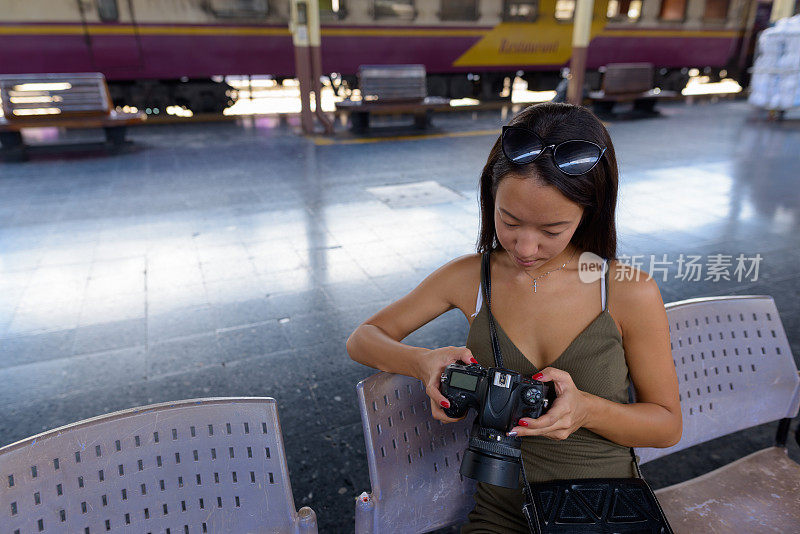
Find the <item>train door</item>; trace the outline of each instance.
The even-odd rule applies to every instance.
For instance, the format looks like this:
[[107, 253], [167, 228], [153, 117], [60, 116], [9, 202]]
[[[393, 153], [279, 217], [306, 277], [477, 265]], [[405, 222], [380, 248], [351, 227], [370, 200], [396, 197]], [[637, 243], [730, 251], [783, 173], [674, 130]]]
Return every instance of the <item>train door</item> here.
[[95, 69], [104, 73], [108, 77], [127, 77], [137, 72], [142, 66], [141, 48], [132, 0], [96, 0], [95, 2], [85, 3], [82, 13]]

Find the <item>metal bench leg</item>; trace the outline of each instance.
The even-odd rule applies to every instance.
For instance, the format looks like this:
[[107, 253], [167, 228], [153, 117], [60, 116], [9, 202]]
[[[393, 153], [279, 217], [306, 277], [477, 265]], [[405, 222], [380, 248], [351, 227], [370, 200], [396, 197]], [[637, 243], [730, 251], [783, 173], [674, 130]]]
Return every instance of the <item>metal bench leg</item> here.
[[598, 115], [611, 115], [615, 104], [615, 102], [611, 101], [594, 101], [592, 104], [594, 113]]
[[426, 110], [421, 113], [416, 113], [414, 116], [414, 124], [415, 128], [420, 129], [426, 129], [432, 125], [432, 110]]
[[21, 132], [17, 131], [7, 131], [3, 132], [0, 132], [0, 145], [2, 145], [3, 151], [3, 159], [8, 162], [12, 162], [25, 161], [27, 158]]
[[800, 445], [800, 423], [796, 428], [794, 438], [795, 436], [795, 441], [797, 445]]
[[[789, 433], [792, 418], [784, 418], [779, 421], [779, 425], [776, 434], [775, 445], [779, 447], [786, 447], [787, 438]], [[800, 427], [798, 427], [798, 431], [800, 432]]]
[[107, 142], [115, 148], [121, 147], [125, 143], [126, 127], [124, 126], [113, 126], [111, 127], [104, 127], [105, 134]]
[[356, 134], [360, 134], [364, 133], [368, 130], [369, 126], [369, 112], [351, 112], [351, 131]]
[[634, 101], [633, 106], [634, 110], [641, 112], [654, 114], [655, 110], [656, 99], [638, 99]]

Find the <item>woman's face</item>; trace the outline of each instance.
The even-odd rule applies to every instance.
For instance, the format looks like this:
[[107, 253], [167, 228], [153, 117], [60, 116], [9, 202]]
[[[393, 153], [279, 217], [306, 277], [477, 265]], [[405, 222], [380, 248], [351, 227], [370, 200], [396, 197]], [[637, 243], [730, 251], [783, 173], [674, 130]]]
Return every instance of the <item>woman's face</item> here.
[[565, 250], [580, 222], [583, 214], [583, 207], [567, 199], [553, 186], [539, 184], [536, 180], [512, 175], [502, 179], [495, 194], [495, 226], [499, 242], [517, 266], [527, 270], [536, 269]]

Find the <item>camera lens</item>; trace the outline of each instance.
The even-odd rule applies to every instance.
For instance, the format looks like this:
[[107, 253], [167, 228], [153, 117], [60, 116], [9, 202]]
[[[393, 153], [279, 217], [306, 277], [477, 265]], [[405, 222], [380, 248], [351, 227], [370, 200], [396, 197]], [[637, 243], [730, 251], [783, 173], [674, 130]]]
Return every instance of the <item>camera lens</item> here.
[[451, 402], [451, 410], [458, 406], [462, 409], [461, 414], [469, 407], [476, 407], [477, 415], [473, 422], [468, 445], [461, 462], [460, 471], [461, 475], [481, 482], [513, 489], [518, 488], [521, 471], [521, 440], [506, 434], [522, 416], [536, 418], [548, 409], [548, 396], [555, 396], [554, 391], [540, 382], [524, 379], [518, 372], [500, 367], [484, 369], [478, 366], [472, 371], [458, 364], [450, 364], [442, 382], [442, 392]]
[[499, 442], [496, 437], [485, 435], [485, 429], [473, 428], [472, 436], [462, 461], [460, 472], [463, 476], [483, 482], [508, 488], [517, 488], [519, 484], [520, 465], [519, 461], [521, 453], [517, 439], [501, 437]]
[[466, 477], [490, 484], [513, 489], [519, 487], [519, 479], [520, 467], [518, 461], [510, 461], [506, 458], [492, 456], [484, 454], [469, 449], [465, 452], [461, 467], [460, 473]]

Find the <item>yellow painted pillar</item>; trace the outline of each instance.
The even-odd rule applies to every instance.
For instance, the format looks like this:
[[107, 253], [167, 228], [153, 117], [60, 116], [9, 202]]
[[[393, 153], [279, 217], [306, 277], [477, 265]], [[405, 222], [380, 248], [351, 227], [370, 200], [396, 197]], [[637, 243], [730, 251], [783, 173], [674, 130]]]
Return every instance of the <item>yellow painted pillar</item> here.
[[594, 0], [576, 0], [572, 45], [572, 54], [570, 62], [570, 79], [567, 94], [567, 102], [577, 105], [581, 105], [583, 100], [583, 93], [588, 45], [591, 37], [590, 32], [593, 13]]
[[783, 18], [791, 17], [793, 14], [794, 0], [773, 0], [770, 18], [770, 22], [774, 23], [776, 21]]

